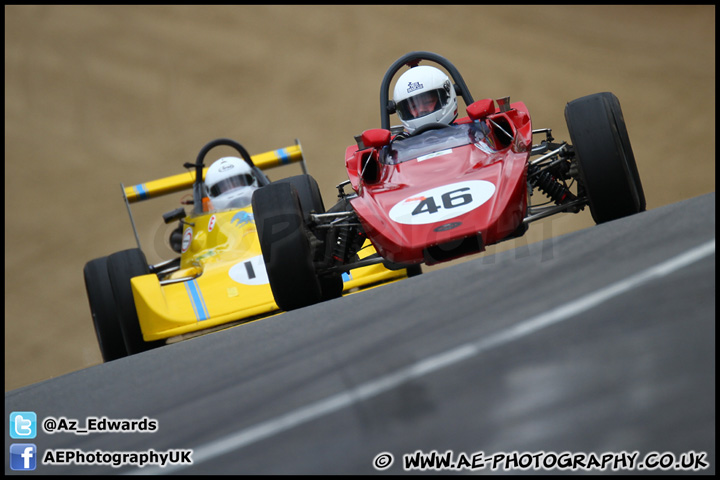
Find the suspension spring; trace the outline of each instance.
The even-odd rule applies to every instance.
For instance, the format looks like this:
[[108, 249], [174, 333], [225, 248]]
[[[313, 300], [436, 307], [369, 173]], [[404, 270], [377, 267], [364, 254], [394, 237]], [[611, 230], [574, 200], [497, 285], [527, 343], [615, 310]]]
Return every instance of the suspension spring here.
[[333, 250], [332, 257], [337, 261], [345, 263], [346, 257], [350, 232], [351, 228], [340, 228], [338, 232], [335, 244]]
[[545, 170], [538, 173], [535, 182], [535, 186], [549, 197], [555, 204], [559, 205], [567, 201], [571, 201], [576, 199], [575, 195], [571, 193], [567, 187], [562, 183], [558, 182], [552, 174], [549, 171]]

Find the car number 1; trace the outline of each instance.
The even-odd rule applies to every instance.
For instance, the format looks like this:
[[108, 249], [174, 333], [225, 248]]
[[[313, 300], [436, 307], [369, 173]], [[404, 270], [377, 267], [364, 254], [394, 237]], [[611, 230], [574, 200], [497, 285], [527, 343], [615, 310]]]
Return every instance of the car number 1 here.
[[238, 263], [229, 269], [229, 276], [236, 282], [247, 285], [264, 285], [269, 283], [267, 273], [262, 255], [258, 255]]

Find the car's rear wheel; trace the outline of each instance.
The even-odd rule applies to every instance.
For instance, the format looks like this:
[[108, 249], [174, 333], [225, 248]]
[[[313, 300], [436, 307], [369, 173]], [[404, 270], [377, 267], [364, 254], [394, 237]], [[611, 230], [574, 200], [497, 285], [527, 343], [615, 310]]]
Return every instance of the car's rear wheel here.
[[275, 301], [280, 308], [287, 311], [318, 303], [323, 300], [322, 287], [315, 271], [311, 241], [314, 234], [308, 230], [300, 200], [307, 192], [299, 193], [292, 181], [272, 183], [255, 191], [252, 202], [254, 216], [266, 269]]
[[645, 210], [645, 199], [633, 152], [618, 99], [610, 91], [582, 97], [566, 104], [565, 115], [568, 129], [579, 167], [580, 183], [587, 197], [592, 217], [598, 224], [637, 213]]
[[163, 345], [165, 341], [146, 342], [143, 337], [136, 309], [130, 282], [132, 278], [150, 273], [146, 258], [141, 249], [130, 249], [115, 253], [109, 256], [107, 262], [107, 270], [117, 307], [117, 312], [126, 350], [130, 355], [142, 352]]
[[123, 338], [122, 332], [117, 314], [117, 307], [109, 279], [107, 267], [107, 257], [102, 257], [89, 261], [85, 266], [83, 272], [87, 295], [98, 343], [103, 360], [108, 362], [128, 355]]

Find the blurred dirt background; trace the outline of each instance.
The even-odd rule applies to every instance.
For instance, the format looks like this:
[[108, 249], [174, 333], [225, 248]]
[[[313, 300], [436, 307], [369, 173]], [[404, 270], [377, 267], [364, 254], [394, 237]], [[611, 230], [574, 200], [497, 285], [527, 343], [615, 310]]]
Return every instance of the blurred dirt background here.
[[[567, 101], [592, 93], [611, 90], [620, 99], [650, 209], [715, 191], [715, 6], [277, 6], [5, 6], [5, 390], [11, 390], [101, 363], [81, 274], [86, 261], [136, 245], [119, 184], [130, 185], [183, 172], [183, 162], [193, 162], [202, 146], [214, 138], [231, 137], [256, 154], [301, 142], [311, 174], [318, 180], [327, 204], [334, 204], [335, 185], [346, 178], [343, 161], [345, 149], [362, 130], [379, 126], [379, 87], [384, 73], [395, 60], [409, 51], [428, 50], [444, 56], [459, 68], [475, 99], [509, 96], [528, 105], [535, 128], [552, 127], [556, 139], [569, 141], [562, 111]], [[165, 199], [133, 205], [141, 243], [151, 263], [171, 255], [161, 214], [179, 206], [180, 193]], [[525, 237], [488, 249], [488, 253], [540, 241], [593, 225], [588, 211], [534, 223]], [[300, 173], [295, 166], [267, 171], [272, 179]]]

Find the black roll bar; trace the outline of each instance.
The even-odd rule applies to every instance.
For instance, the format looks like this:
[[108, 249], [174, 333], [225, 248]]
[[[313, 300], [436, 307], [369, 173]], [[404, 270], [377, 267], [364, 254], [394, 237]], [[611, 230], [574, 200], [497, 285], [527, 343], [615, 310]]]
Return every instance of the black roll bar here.
[[474, 101], [464, 80], [455, 66], [448, 60], [440, 55], [431, 52], [423, 51], [415, 51], [404, 55], [394, 62], [387, 71], [382, 81], [380, 95], [381, 119], [381, 128], [386, 129], [390, 129], [390, 114], [395, 113], [395, 104], [389, 100], [389, 89], [391, 81], [394, 76], [404, 65], [415, 66], [422, 60], [427, 60], [432, 61], [440, 65], [446, 69], [452, 78], [456, 91], [463, 99], [467, 107], [471, 105]]

